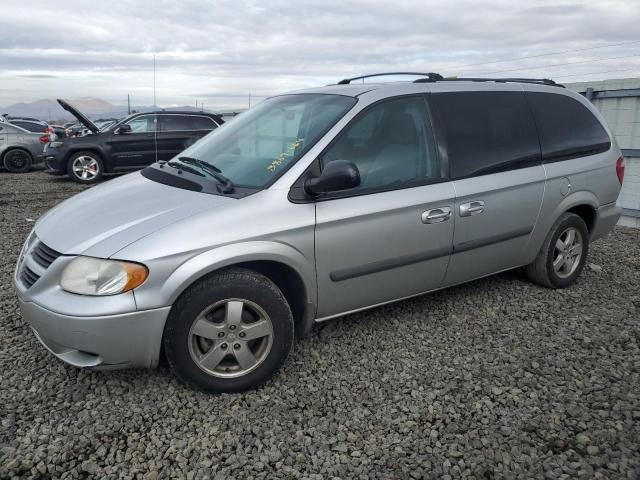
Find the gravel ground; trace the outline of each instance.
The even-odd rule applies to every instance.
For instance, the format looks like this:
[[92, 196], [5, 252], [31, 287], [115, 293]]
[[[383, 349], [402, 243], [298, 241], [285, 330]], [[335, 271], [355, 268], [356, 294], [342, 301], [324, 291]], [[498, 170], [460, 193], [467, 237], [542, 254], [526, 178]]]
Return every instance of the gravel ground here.
[[0, 281], [0, 478], [309, 478], [630, 478], [640, 478], [640, 281], [640, 231], [621, 228], [592, 246], [589, 267], [571, 290], [550, 291], [528, 283], [521, 271], [514, 271], [427, 296], [376, 309], [317, 326], [310, 337], [297, 343], [282, 373], [260, 390], [243, 394], [210, 396], [181, 386], [165, 369], [98, 372], [74, 369], [57, 361], [39, 345], [21, 319], [11, 283], [15, 259], [34, 219], [61, 200], [84, 188], [36, 171], [25, 175], [0, 174], [1, 267]]

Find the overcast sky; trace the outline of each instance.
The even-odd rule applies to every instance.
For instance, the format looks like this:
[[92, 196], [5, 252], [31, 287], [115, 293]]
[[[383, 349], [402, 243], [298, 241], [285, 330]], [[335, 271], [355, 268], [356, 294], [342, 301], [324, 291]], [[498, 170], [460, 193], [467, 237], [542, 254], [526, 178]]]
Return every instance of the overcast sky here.
[[596, 0], [568, 1], [466, 0], [438, 1], [373, 0], [269, 1], [124, 0], [108, 2], [79, 2], [3, 0], [0, 6], [0, 105], [43, 98], [94, 96], [123, 105], [129, 92], [135, 105], [153, 104], [153, 54], [157, 63], [157, 101], [159, 105], [194, 104], [196, 100], [214, 108], [247, 105], [249, 92], [255, 99], [287, 90], [331, 83], [347, 76], [384, 71], [433, 71], [448, 75], [523, 76], [548, 77], [566, 82], [597, 79], [640, 76], [640, 0], [608, 1]]

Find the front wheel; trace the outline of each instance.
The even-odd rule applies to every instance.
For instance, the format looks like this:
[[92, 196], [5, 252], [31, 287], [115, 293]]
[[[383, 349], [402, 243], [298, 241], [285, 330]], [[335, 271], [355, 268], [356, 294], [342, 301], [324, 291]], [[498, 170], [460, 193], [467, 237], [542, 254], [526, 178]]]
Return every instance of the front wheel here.
[[95, 152], [80, 152], [75, 154], [70, 158], [68, 163], [67, 172], [71, 179], [79, 183], [86, 184], [92, 184], [98, 182], [102, 176], [104, 168], [101, 158]]
[[583, 219], [578, 215], [571, 213], [565, 213], [555, 222], [534, 262], [527, 267], [527, 273], [530, 279], [534, 282], [550, 288], [565, 288], [573, 284], [582, 271], [587, 258], [589, 243], [589, 232]]
[[32, 165], [32, 159], [31, 154], [23, 150], [11, 150], [5, 154], [4, 159], [4, 165], [6, 169], [10, 172], [15, 173], [23, 173], [27, 172], [31, 169]]
[[283, 294], [273, 282], [261, 275], [246, 269], [235, 268], [216, 273], [191, 286], [175, 303], [167, 320], [164, 337], [164, 345], [167, 358], [173, 372], [182, 380], [208, 392], [237, 392], [255, 388], [269, 379], [283, 364], [292, 345], [294, 330], [291, 310]]

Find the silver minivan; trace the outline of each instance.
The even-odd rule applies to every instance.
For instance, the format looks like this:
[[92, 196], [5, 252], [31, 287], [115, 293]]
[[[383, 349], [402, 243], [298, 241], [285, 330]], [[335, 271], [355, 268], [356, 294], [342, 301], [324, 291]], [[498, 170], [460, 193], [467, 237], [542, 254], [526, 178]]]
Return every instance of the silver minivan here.
[[37, 221], [20, 254], [15, 275], [15, 286], [23, 315], [42, 344], [56, 357], [74, 366], [96, 368], [155, 367], [163, 355], [178, 378], [209, 392], [232, 392], [257, 387], [283, 365], [295, 336], [305, 336], [314, 323], [524, 266], [532, 281], [549, 288], [568, 288], [582, 272], [590, 243], [613, 229], [622, 211], [616, 204], [624, 172], [624, 158], [599, 114], [586, 99], [549, 80], [501, 79], [444, 79], [436, 74], [424, 74], [415, 81], [353, 84], [349, 78], [334, 85], [271, 97], [195, 143], [176, 157], [93, 188], [58, 205]]

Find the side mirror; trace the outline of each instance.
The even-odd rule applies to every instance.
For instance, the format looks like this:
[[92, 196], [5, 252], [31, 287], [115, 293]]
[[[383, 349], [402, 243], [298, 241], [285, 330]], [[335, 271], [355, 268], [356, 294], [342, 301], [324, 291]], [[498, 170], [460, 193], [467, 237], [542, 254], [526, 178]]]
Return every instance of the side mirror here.
[[320, 176], [308, 178], [304, 184], [305, 191], [311, 195], [316, 196], [320, 194], [349, 189], [354, 188], [360, 185], [360, 175], [357, 166], [352, 162], [344, 160], [335, 160], [326, 164], [321, 172]]
[[122, 134], [128, 134], [132, 132], [132, 129], [130, 125], [128, 124], [124, 124], [119, 127], [118, 128], [115, 133]]

